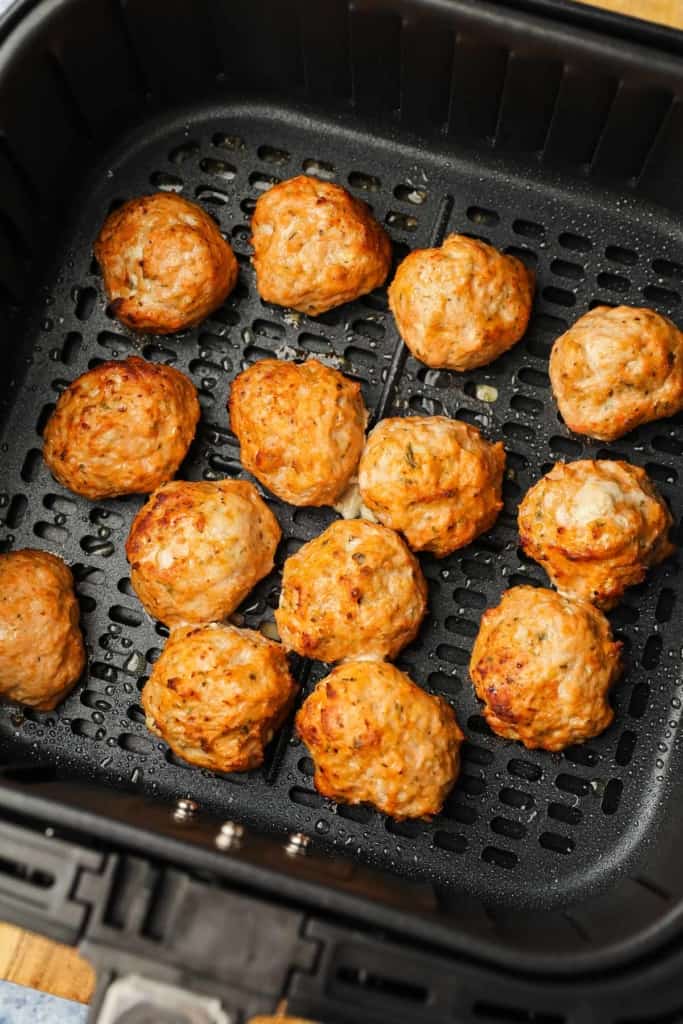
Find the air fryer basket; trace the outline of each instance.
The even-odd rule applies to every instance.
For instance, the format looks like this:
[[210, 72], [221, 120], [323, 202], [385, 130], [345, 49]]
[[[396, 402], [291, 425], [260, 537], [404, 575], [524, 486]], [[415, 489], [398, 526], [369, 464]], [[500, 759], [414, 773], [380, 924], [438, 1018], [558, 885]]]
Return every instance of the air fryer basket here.
[[[563, 970], [613, 965], [675, 935], [681, 901], [680, 752], [676, 742], [681, 708], [680, 615], [683, 587], [677, 556], [658, 568], [610, 616], [627, 656], [627, 673], [613, 694], [617, 721], [602, 737], [558, 755], [529, 751], [491, 736], [467, 678], [467, 661], [481, 612], [511, 584], [546, 582], [517, 546], [516, 507], [526, 489], [558, 459], [620, 457], [644, 465], [670, 503], [683, 542], [683, 417], [648, 425], [611, 446], [572, 436], [558, 417], [546, 374], [550, 345], [567, 324], [597, 303], [646, 304], [676, 319], [683, 287], [683, 140], [681, 43], [664, 32], [653, 49], [486, 4], [409, 0], [163, 4], [158, 0], [54, 0], [17, 5], [0, 58], [0, 293], [6, 373], [1, 379], [1, 550], [33, 545], [60, 553], [75, 569], [90, 659], [84, 683], [50, 716], [6, 708], [0, 713], [0, 743], [7, 777], [0, 804], [40, 821], [39, 799], [52, 799], [51, 825], [72, 824], [65, 805], [100, 812], [99, 836], [135, 845], [119, 818], [161, 835], [159, 808], [189, 796], [209, 815], [236, 820], [259, 832], [304, 833], [321, 854], [339, 855], [418, 884], [403, 890], [404, 911], [413, 901], [423, 917], [404, 915], [407, 932], [430, 923], [432, 940], [528, 968]], [[430, 614], [421, 634], [399, 662], [422, 686], [451, 700], [467, 735], [463, 773], [443, 812], [432, 822], [395, 822], [365, 807], [334, 806], [313, 791], [311, 763], [288, 724], [259, 772], [225, 777], [189, 768], [146, 732], [138, 696], [167, 632], [142, 612], [130, 586], [123, 542], [141, 498], [89, 503], [65, 492], [50, 476], [40, 457], [40, 433], [66, 383], [101, 360], [135, 353], [177, 366], [194, 379], [204, 408], [199, 433], [180, 475], [193, 480], [243, 475], [225, 407], [230, 381], [239, 370], [262, 357], [321, 358], [359, 381], [374, 416], [447, 413], [504, 440], [508, 456], [504, 511], [491, 533], [447, 559], [420, 558], [430, 585]], [[270, 184], [303, 172], [339, 182], [367, 201], [392, 236], [397, 261], [411, 248], [437, 244], [452, 230], [471, 234], [519, 256], [538, 273], [538, 295], [524, 342], [490, 366], [464, 375], [428, 370], [406, 355], [387, 309], [385, 289], [312, 320], [260, 301], [249, 261], [249, 219], [258, 195]], [[169, 189], [199, 201], [214, 215], [240, 258], [240, 284], [225, 306], [198, 328], [170, 338], [134, 337], [108, 316], [91, 244], [105, 215], [118, 201], [155, 189]], [[332, 521], [332, 511], [290, 508], [266, 496], [284, 528], [277, 569], [286, 556]], [[250, 627], [272, 619], [280, 576], [265, 579], [240, 611]], [[324, 666], [298, 663], [306, 693], [324, 673]], [[322, 880], [344, 889], [345, 871]], [[134, 794], [120, 811], [115, 789]]]

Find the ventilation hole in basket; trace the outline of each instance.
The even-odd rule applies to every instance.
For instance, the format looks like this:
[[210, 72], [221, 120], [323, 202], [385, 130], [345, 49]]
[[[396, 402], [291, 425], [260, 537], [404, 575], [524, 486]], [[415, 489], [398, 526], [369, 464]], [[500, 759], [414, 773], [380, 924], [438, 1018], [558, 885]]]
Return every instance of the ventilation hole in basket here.
[[218, 206], [223, 206], [229, 202], [229, 197], [227, 193], [208, 185], [200, 185], [195, 190], [195, 197], [199, 200], [207, 204]]
[[502, 429], [504, 436], [523, 443], [530, 444], [533, 440], [535, 435], [533, 430], [518, 423], [508, 422], [503, 425]]
[[559, 244], [564, 248], [578, 252], [588, 252], [592, 249], [593, 245], [592, 241], [586, 237], [577, 234], [565, 232], [559, 235]]
[[190, 140], [173, 148], [169, 153], [168, 158], [170, 162], [175, 164], [180, 165], [191, 159], [198, 154], [200, 147], [198, 142], [194, 140]]
[[386, 828], [389, 833], [406, 838], [415, 838], [425, 830], [425, 823], [413, 820], [397, 821], [390, 818], [386, 820]]
[[492, 580], [496, 578], [497, 571], [492, 564], [470, 559], [463, 559], [461, 565], [462, 570], [465, 576], [470, 578], [482, 580]]
[[245, 141], [241, 137], [220, 132], [212, 134], [212, 144], [214, 147], [232, 151], [244, 150], [246, 147]]
[[533, 806], [535, 801], [533, 796], [529, 793], [513, 787], [504, 787], [500, 790], [499, 797], [501, 802], [506, 805], [518, 809], [529, 809]]
[[114, 605], [109, 610], [109, 616], [111, 620], [119, 624], [132, 628], [137, 628], [142, 625], [143, 620], [141, 615], [135, 611], [119, 605]]
[[672, 437], [658, 435], [651, 440], [651, 444], [655, 451], [661, 452], [668, 455], [672, 455], [677, 457], [683, 454], [683, 443]]
[[550, 380], [547, 373], [532, 368], [524, 367], [518, 371], [517, 378], [523, 383], [540, 388], [546, 388], [550, 385]]
[[397, 185], [394, 189], [394, 197], [400, 201], [409, 203], [413, 205], [422, 205], [428, 198], [428, 192], [408, 183]]
[[547, 586], [547, 583], [527, 572], [518, 572], [513, 574], [509, 577], [508, 584], [508, 589], [518, 586], [530, 586], [540, 588]]
[[550, 269], [554, 274], [568, 279], [577, 281], [583, 279], [585, 275], [584, 269], [580, 264], [558, 259], [552, 261]]
[[463, 836], [441, 830], [437, 830], [434, 836], [434, 845], [443, 850], [456, 853], [463, 853], [467, 848], [467, 839]]
[[126, 713], [128, 718], [132, 721], [139, 724], [144, 724], [146, 721], [146, 716], [144, 711], [140, 705], [134, 704], [128, 708]]
[[333, 309], [314, 317], [316, 323], [328, 326], [337, 326], [340, 322], [341, 318], [341, 314], [338, 309]]
[[444, 661], [461, 666], [466, 666], [469, 662], [469, 656], [468, 652], [460, 648], [447, 644], [439, 644], [436, 649], [436, 654], [438, 658]]
[[101, 331], [97, 336], [97, 344], [109, 350], [112, 356], [116, 357], [122, 349], [130, 348], [133, 342], [123, 334], [117, 334], [113, 331]]
[[418, 221], [414, 216], [397, 211], [389, 210], [386, 215], [385, 222], [388, 226], [404, 232], [412, 232], [416, 230], [418, 226]]
[[265, 192], [275, 185], [280, 183], [281, 179], [275, 175], [258, 172], [252, 172], [249, 176], [249, 183], [256, 191]]
[[529, 338], [525, 343], [527, 350], [531, 355], [544, 360], [548, 359], [553, 343], [553, 339], [533, 338]]
[[602, 806], [602, 810], [605, 814], [610, 815], [614, 814], [618, 809], [623, 789], [623, 784], [621, 780], [617, 779], [611, 779], [607, 784], [603, 795]]
[[426, 395], [412, 395], [409, 401], [409, 408], [428, 416], [443, 415], [444, 411], [444, 407], [442, 403], [436, 399], [427, 397]]
[[314, 354], [328, 355], [333, 349], [331, 341], [327, 338], [321, 335], [304, 332], [298, 336], [298, 345], [305, 349], [305, 350]]
[[153, 752], [154, 747], [153, 742], [150, 738], [132, 733], [123, 733], [118, 738], [118, 743], [121, 748], [129, 753], [133, 753], [139, 756], [146, 756]]
[[545, 299], [552, 303], [568, 307], [574, 306], [576, 302], [576, 295], [572, 292], [551, 285], [546, 287], [542, 290], [542, 294]]
[[576, 796], [586, 796], [590, 790], [590, 783], [586, 780], [564, 773], [560, 773], [555, 780], [555, 785], [563, 791], [571, 793]]
[[176, 351], [163, 346], [157, 342], [143, 346], [142, 353], [144, 358], [151, 362], [172, 366], [178, 361], [178, 354]]
[[549, 441], [549, 446], [553, 455], [563, 455], [571, 457], [578, 457], [583, 451], [583, 447], [582, 443], [572, 439], [562, 437], [558, 435], [553, 435]]
[[93, 722], [85, 719], [77, 718], [71, 720], [71, 729], [74, 734], [78, 736], [90, 739], [99, 740], [103, 739], [106, 734], [105, 729]]
[[385, 294], [376, 291], [363, 296], [361, 296], [359, 300], [361, 304], [376, 312], [385, 313], [388, 309], [388, 300]]
[[638, 259], [638, 254], [634, 250], [614, 245], [610, 245], [606, 247], [605, 253], [608, 259], [614, 262], [627, 266], [631, 266], [635, 265]]
[[491, 846], [487, 846], [482, 852], [481, 859], [486, 862], [507, 869], [512, 869], [518, 864], [518, 858], [516, 854], [510, 851]]
[[641, 661], [644, 669], [651, 670], [657, 667], [660, 661], [663, 645], [661, 637], [653, 635], [649, 637], [645, 645]]
[[362, 824], [368, 824], [372, 819], [374, 814], [373, 810], [369, 807], [361, 805], [348, 805], [342, 804], [337, 807], [337, 812], [340, 817]]
[[360, 372], [360, 368], [370, 369], [376, 365], [378, 358], [376, 353], [354, 346], [347, 346], [344, 351], [344, 357], [355, 367], [357, 372]]
[[565, 1017], [560, 1015], [536, 1012], [485, 1002], [476, 1002], [473, 1007], [473, 1012], [476, 1017], [484, 1018], [490, 1020], [495, 1024], [565, 1024]]
[[85, 690], [80, 695], [81, 704], [93, 710], [104, 712], [111, 710], [112, 704], [104, 699], [99, 692], [91, 690]]
[[470, 206], [466, 212], [467, 218], [472, 222], [476, 224], [482, 224], [488, 226], [494, 226], [498, 225], [500, 221], [500, 217], [498, 213], [478, 206]]
[[261, 161], [277, 165], [285, 165], [290, 159], [290, 153], [286, 150], [268, 145], [261, 145], [257, 150], [257, 156]]
[[[44, 506], [49, 510], [61, 515], [67, 516], [72, 514], [76, 508], [76, 502], [72, 499], [62, 495], [52, 494], [47, 494], [43, 499]], [[104, 582], [103, 575], [99, 570], [95, 570], [83, 565], [74, 566], [74, 573], [77, 579], [84, 579], [91, 574], [98, 573], [100, 578], [97, 582]], [[83, 575], [76, 575], [80, 573]]]
[[336, 169], [332, 163], [312, 158], [306, 158], [302, 164], [302, 168], [306, 174], [317, 177], [324, 180], [332, 180], [336, 175]]
[[466, 741], [463, 745], [461, 752], [464, 759], [473, 764], [485, 767], [491, 764], [494, 759], [494, 754], [489, 750], [485, 748]]
[[150, 177], [150, 183], [156, 188], [162, 191], [168, 192], [179, 193], [183, 190], [184, 184], [183, 180], [178, 176], [165, 171], [156, 171]]
[[569, 837], [552, 832], [543, 832], [539, 837], [539, 842], [541, 846], [550, 851], [564, 855], [570, 854], [574, 849], [575, 845], [573, 840]]
[[508, 465], [518, 472], [523, 472], [527, 470], [529, 466], [529, 460], [524, 456], [517, 452], [508, 450], [507, 453], [507, 459]]
[[637, 737], [635, 733], [629, 730], [625, 730], [622, 734], [620, 738], [616, 749], [615, 758], [616, 763], [621, 766], [625, 766], [629, 764], [633, 756], [636, 744]]
[[590, 300], [588, 307], [591, 311], [597, 308], [616, 308], [617, 302], [611, 302], [603, 298], [598, 298]]
[[307, 776], [312, 777], [314, 773], [314, 764], [311, 758], [307, 757], [302, 757], [299, 761], [297, 766], [300, 771]]
[[629, 279], [621, 275], [604, 272], [597, 275], [597, 282], [599, 287], [614, 291], [621, 293], [625, 293], [631, 288], [631, 283]]
[[479, 241], [484, 243], [488, 245], [492, 245], [490, 238], [482, 234], [470, 232], [462, 231], [461, 233], [464, 237]]
[[68, 530], [61, 526], [52, 523], [44, 522], [38, 522], [34, 524], [33, 531], [35, 535], [42, 539], [57, 545], [63, 545], [68, 539], [70, 534]]
[[285, 336], [286, 332], [285, 328], [280, 324], [270, 321], [262, 319], [258, 319], [253, 322], [252, 329], [256, 335], [274, 340], [279, 341]]
[[600, 754], [596, 751], [584, 745], [575, 745], [567, 748], [563, 751], [563, 757], [572, 764], [577, 764], [588, 767], [593, 767], [600, 762]]
[[451, 375], [447, 371], [431, 369], [427, 367], [422, 367], [417, 370], [417, 378], [428, 386], [440, 389], [453, 388], [453, 380]]
[[98, 555], [106, 558], [114, 554], [115, 546], [113, 542], [109, 540], [105, 540], [99, 537], [89, 535], [82, 538], [80, 542], [80, 546], [85, 553], [91, 555]]
[[480, 609], [484, 609], [487, 603], [485, 595], [479, 593], [468, 589], [459, 588], [454, 591], [453, 596], [454, 600], [457, 604], [467, 608]]
[[613, 626], [619, 627], [631, 625], [639, 620], [639, 613], [637, 609], [627, 605], [620, 605], [611, 612], [610, 617]]
[[479, 796], [486, 791], [486, 782], [484, 778], [466, 773], [461, 773], [458, 779], [457, 786], [459, 793], [469, 796]]
[[352, 323], [352, 328], [353, 332], [369, 339], [379, 341], [385, 338], [386, 330], [382, 323], [375, 319], [369, 317], [356, 320]]
[[555, 802], [551, 802], [548, 806], [548, 816], [553, 819], [570, 826], [575, 826], [579, 824], [583, 817], [582, 813], [579, 809]]
[[527, 832], [526, 826], [518, 822], [498, 816], [492, 819], [490, 823], [490, 827], [493, 832], [509, 839], [518, 840], [524, 838]]
[[348, 175], [348, 181], [351, 187], [368, 192], [376, 192], [381, 190], [381, 180], [377, 177], [367, 173], [354, 171]]
[[664, 259], [655, 259], [652, 263], [652, 267], [661, 277], [683, 280], [683, 265]]
[[24, 495], [19, 494], [14, 496], [9, 505], [5, 519], [5, 525], [11, 529], [15, 529], [20, 525], [24, 518], [28, 507], [28, 500]]
[[507, 254], [516, 258], [526, 265], [529, 269], [534, 270], [538, 262], [538, 257], [534, 251], [524, 247], [510, 246], [506, 246], [503, 251]]
[[232, 478], [238, 478], [242, 472], [242, 467], [240, 462], [236, 459], [231, 459], [215, 452], [208, 456], [208, 462], [210, 469], [219, 474], [224, 474]]
[[540, 239], [544, 238], [545, 234], [545, 228], [538, 223], [522, 219], [518, 219], [513, 222], [512, 228], [515, 233], [529, 238]]
[[251, 245], [251, 230], [248, 225], [238, 224], [233, 227], [231, 231], [231, 237], [235, 245], [246, 247]]
[[676, 470], [671, 467], [663, 466], [657, 463], [646, 463], [645, 468], [650, 476], [655, 480], [661, 483], [668, 484], [675, 484], [678, 480], [678, 474]]
[[677, 305], [681, 300], [680, 294], [676, 291], [653, 285], [648, 285], [643, 290], [644, 297], [650, 301], [670, 306]]
[[290, 791], [290, 797], [293, 802], [305, 806], [313, 808], [318, 808], [322, 807], [324, 803], [323, 799], [317, 792], [301, 787], [293, 787]]
[[72, 365], [76, 360], [82, 344], [82, 335], [78, 332], [69, 332], [65, 337], [62, 347], [60, 358], [62, 362], [68, 365]]
[[89, 519], [91, 523], [105, 528], [114, 529], [120, 529], [125, 523], [124, 517], [115, 511], [106, 508], [96, 507], [89, 512]]
[[543, 411], [543, 403], [537, 400], [521, 394], [512, 395], [510, 402], [510, 407], [517, 411], [522, 412], [533, 417], [537, 417], [541, 415]]
[[662, 591], [659, 597], [656, 608], [655, 615], [657, 622], [662, 623], [670, 621], [676, 601], [676, 596], [675, 592], [665, 587]]
[[203, 158], [199, 165], [201, 170], [210, 176], [217, 177], [223, 180], [229, 181], [235, 178], [238, 169], [232, 164], [226, 161], [213, 158]]
[[82, 614], [91, 614], [97, 606], [96, 601], [90, 596], [78, 592], [77, 597]]
[[77, 318], [81, 321], [87, 321], [93, 312], [97, 297], [97, 291], [91, 286], [81, 287], [75, 286], [72, 290], [71, 294], [75, 307], [75, 313]]
[[445, 621], [445, 628], [449, 631], [468, 638], [474, 638], [477, 634], [478, 630], [478, 626], [466, 619], [455, 616], [448, 616]]

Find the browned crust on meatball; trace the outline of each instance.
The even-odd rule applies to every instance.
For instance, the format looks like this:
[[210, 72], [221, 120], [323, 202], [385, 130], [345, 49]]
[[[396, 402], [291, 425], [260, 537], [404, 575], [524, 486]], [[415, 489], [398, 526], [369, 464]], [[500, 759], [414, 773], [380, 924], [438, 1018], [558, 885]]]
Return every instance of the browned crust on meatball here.
[[131, 199], [108, 216], [95, 243], [94, 252], [102, 271], [105, 289], [115, 317], [133, 330], [162, 334], [174, 333], [198, 323], [219, 307], [234, 288], [238, 275], [238, 264], [230, 245], [223, 239], [215, 222], [200, 206], [172, 193], [160, 193]]
[[45, 429], [43, 454], [48, 467], [59, 482], [73, 492], [93, 500], [135, 493], [149, 493], [175, 475], [192, 441], [200, 414], [196, 388], [186, 376], [174, 368], [132, 356], [124, 361], [106, 361], [76, 378], [61, 395]]
[[416, 636], [426, 611], [427, 585], [418, 562], [398, 535], [385, 527], [360, 520], [338, 521], [331, 524], [322, 534], [306, 544], [285, 562], [279, 608], [274, 615], [284, 645], [304, 656], [328, 662], [365, 656], [392, 658]]
[[519, 527], [522, 545], [526, 553], [540, 563], [561, 593], [590, 601], [604, 609], [613, 608], [628, 587], [638, 584], [645, 578], [647, 569], [669, 556], [675, 550], [667, 535], [673, 522], [671, 514], [644, 469], [622, 461], [582, 460], [569, 464], [559, 463], [527, 493], [519, 508]]
[[505, 455], [502, 443], [487, 443], [476, 428], [446, 416], [393, 418], [383, 419], [370, 434], [359, 465], [359, 487], [363, 501], [381, 523], [402, 533], [413, 550], [428, 550], [440, 558], [466, 545], [493, 525], [503, 505], [501, 494]]
[[647, 422], [674, 415], [683, 409], [683, 334], [670, 320], [650, 309], [620, 306], [615, 308], [597, 307], [577, 320], [572, 327], [556, 340], [551, 353], [549, 369], [553, 391], [561, 414], [568, 427], [575, 432], [606, 441], [614, 440]]
[[568, 599], [550, 589], [519, 586], [507, 591], [500, 604], [483, 615], [470, 662], [470, 673], [477, 695], [484, 703], [484, 716], [493, 732], [507, 739], [520, 740], [526, 747], [557, 751], [599, 735], [613, 721], [614, 713], [607, 700], [608, 690], [621, 674], [621, 644], [613, 641], [608, 621], [601, 612], [588, 602]]
[[251, 482], [238, 480], [192, 482], [176, 481], [164, 485], [154, 493], [133, 520], [126, 546], [126, 553], [131, 566], [131, 582], [140, 600], [150, 615], [169, 625], [218, 621], [230, 616], [259, 580], [272, 571], [274, 555], [282, 533], [276, 519]]
[[252, 220], [253, 263], [256, 271], [258, 292], [264, 300], [315, 316], [367, 293], [383, 284], [389, 272], [391, 260], [391, 243], [383, 228], [375, 221], [366, 204], [356, 199], [340, 186], [302, 175], [273, 186], [258, 199]]
[[265, 747], [285, 721], [299, 688], [290, 673], [284, 649], [257, 632], [220, 624], [211, 624], [200, 627], [179, 627], [173, 631], [144, 688], [141, 700], [149, 730], [162, 738], [177, 755], [193, 765], [219, 772], [246, 771], [262, 765]]
[[519, 341], [527, 328], [532, 306], [535, 276], [518, 258], [502, 253], [489, 244], [454, 233], [440, 247], [412, 251], [401, 263], [389, 288], [389, 303], [402, 338], [414, 356], [429, 367], [465, 371], [488, 364]]
[[51, 711], [69, 693], [83, 672], [86, 658], [84, 645], [79, 625], [79, 609], [71, 571], [61, 559], [49, 553], [32, 549], [24, 549], [0, 555], [0, 695], [42, 711]]
[[444, 699], [428, 694], [392, 665], [375, 661], [355, 661], [339, 666], [318, 684], [297, 715], [296, 726], [313, 759], [315, 766], [314, 784], [322, 795], [340, 802], [355, 804], [366, 802], [398, 820], [409, 818], [430, 818], [439, 812], [459, 773], [461, 744], [464, 738], [451, 707]]
[[240, 457], [245, 468], [281, 499], [298, 506], [332, 505], [346, 489], [357, 467], [364, 444], [367, 415], [359, 383], [350, 380], [337, 371], [313, 359], [297, 364], [281, 360], [265, 359], [257, 362], [236, 377], [231, 387], [229, 403], [230, 424], [240, 443]]

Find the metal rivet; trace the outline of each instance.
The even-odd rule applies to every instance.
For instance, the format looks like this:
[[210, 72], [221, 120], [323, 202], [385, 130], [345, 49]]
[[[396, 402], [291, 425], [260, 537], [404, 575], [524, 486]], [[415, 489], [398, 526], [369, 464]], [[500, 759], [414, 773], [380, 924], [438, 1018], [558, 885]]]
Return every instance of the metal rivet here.
[[224, 822], [215, 840], [215, 844], [219, 849], [227, 851], [237, 849], [242, 845], [242, 841], [245, 831], [244, 826], [236, 822], [228, 820]]
[[177, 801], [176, 806], [173, 812], [173, 817], [176, 822], [186, 822], [195, 817], [200, 807], [197, 802], [188, 798], [182, 798]]
[[311, 841], [309, 837], [302, 833], [297, 832], [289, 835], [285, 850], [286, 854], [293, 857], [302, 856], [306, 854]]

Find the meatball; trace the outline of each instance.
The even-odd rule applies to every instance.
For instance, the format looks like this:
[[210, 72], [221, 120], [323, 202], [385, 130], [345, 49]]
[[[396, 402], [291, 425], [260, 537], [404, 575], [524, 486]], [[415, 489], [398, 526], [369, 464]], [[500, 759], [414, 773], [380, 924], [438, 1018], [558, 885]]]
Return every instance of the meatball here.
[[441, 416], [384, 419], [370, 434], [359, 466], [359, 486], [362, 500], [381, 523], [401, 532], [413, 550], [428, 550], [441, 558], [466, 545], [493, 525], [502, 507], [501, 492], [505, 455], [502, 443], [490, 444], [483, 439], [477, 429], [464, 423]]
[[666, 558], [674, 549], [667, 536], [673, 518], [644, 470], [621, 461], [587, 460], [567, 464], [559, 463], [527, 493], [519, 508], [519, 528], [524, 551], [541, 564], [562, 594], [590, 601], [602, 608], [612, 608], [627, 588], [642, 581], [648, 568]]
[[244, 771], [258, 767], [263, 761], [265, 748], [285, 720], [299, 688], [290, 673], [284, 648], [256, 632], [215, 623], [199, 627], [179, 627], [173, 631], [144, 688], [141, 699], [148, 729], [163, 739], [177, 755], [193, 765], [219, 772]]
[[366, 802], [397, 819], [430, 817], [439, 812], [459, 773], [461, 744], [464, 738], [452, 709], [444, 699], [427, 694], [406, 675], [388, 663], [372, 661], [352, 661], [336, 668], [318, 684], [296, 716], [297, 730], [310, 752], [315, 765], [314, 784], [320, 793], [339, 802], [354, 804]]
[[365, 656], [391, 659], [416, 636], [426, 610], [427, 586], [419, 564], [398, 535], [385, 527], [360, 520], [339, 520], [332, 523], [322, 534], [305, 545], [285, 562], [280, 601], [275, 617], [283, 644], [301, 655], [328, 662]]
[[317, 506], [334, 504], [346, 489], [356, 470], [364, 444], [367, 415], [359, 384], [348, 379], [339, 372], [312, 359], [300, 364], [264, 358], [235, 378], [230, 392], [229, 411], [231, 427], [240, 442], [242, 463], [261, 483], [283, 500], [298, 506]]
[[484, 703], [484, 715], [491, 729], [504, 738], [521, 741], [526, 747], [557, 751], [599, 735], [612, 721], [614, 714], [607, 700], [607, 692], [621, 673], [620, 643], [613, 641], [608, 621], [603, 614], [588, 602], [569, 599], [551, 590], [519, 585], [506, 592], [500, 604], [483, 615], [470, 662], [470, 673], [477, 695]]
[[217, 482], [195, 482], [175, 481], [164, 485], [156, 491], [134, 519], [126, 546], [133, 588], [150, 615], [171, 626], [181, 623], [206, 623], [227, 618], [245, 598], [256, 583], [272, 570], [275, 551], [281, 536], [278, 521], [250, 482], [223, 479]]
[[272, 187], [258, 199], [252, 219], [252, 240], [258, 291], [262, 299], [315, 316], [367, 293], [383, 284], [389, 272], [391, 260], [391, 243], [386, 233], [375, 220], [366, 204], [354, 198], [343, 187], [306, 176], [299, 176]]
[[531, 311], [534, 287], [534, 274], [520, 261], [483, 242], [455, 234], [448, 237], [441, 247], [413, 251], [400, 264], [389, 289], [389, 302], [401, 336], [415, 358], [431, 367], [465, 371], [490, 363], [520, 340], [526, 329]]
[[238, 263], [230, 246], [223, 238], [215, 222], [201, 207], [175, 194], [162, 192], [130, 200], [107, 217], [94, 247], [95, 255], [101, 269], [111, 310], [118, 320], [134, 330], [160, 334], [175, 333], [198, 323], [219, 307], [234, 288], [238, 278]]
[[86, 659], [84, 644], [79, 626], [79, 608], [74, 592], [74, 581], [71, 571], [61, 559], [49, 553], [30, 548], [0, 555], [0, 695], [43, 711], [52, 710], [71, 690], [83, 671]]
[[605, 441], [612, 441], [647, 422], [676, 414], [683, 409], [683, 335], [671, 321], [649, 308], [615, 307], [597, 307], [577, 320], [575, 324], [555, 341], [550, 358], [550, 378], [561, 415], [570, 430]]
[[71, 383], [61, 395], [45, 429], [43, 455], [50, 470], [61, 484], [75, 493], [94, 500], [135, 493], [149, 493], [174, 476], [186, 454], [194, 435], [200, 412], [196, 389], [190, 380], [178, 370], [162, 364], [155, 364], [134, 356], [125, 360], [105, 362], [88, 371]]

